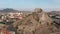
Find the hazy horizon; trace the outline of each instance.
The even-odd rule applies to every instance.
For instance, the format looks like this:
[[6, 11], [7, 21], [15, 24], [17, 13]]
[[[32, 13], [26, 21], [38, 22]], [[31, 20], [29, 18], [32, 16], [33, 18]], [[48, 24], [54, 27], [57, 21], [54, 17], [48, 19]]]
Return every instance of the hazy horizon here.
[[19, 10], [33, 10], [35, 8], [42, 8], [44, 10], [58, 10], [59, 12], [60, 8], [60, 0], [0, 0], [0, 9], [11, 8]]

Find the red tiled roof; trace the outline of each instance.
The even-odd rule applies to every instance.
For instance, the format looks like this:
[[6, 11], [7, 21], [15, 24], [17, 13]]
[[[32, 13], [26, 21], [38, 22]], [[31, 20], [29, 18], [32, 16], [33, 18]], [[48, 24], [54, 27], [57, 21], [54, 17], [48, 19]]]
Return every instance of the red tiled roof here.
[[1, 30], [1, 32], [7, 34], [12, 34], [6, 30]]

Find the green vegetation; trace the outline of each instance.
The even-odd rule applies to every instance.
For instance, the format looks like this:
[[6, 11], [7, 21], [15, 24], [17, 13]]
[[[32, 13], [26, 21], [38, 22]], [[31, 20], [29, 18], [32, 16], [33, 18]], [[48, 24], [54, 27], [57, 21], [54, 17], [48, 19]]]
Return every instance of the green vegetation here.
[[0, 24], [5, 24], [5, 22], [0, 22]]

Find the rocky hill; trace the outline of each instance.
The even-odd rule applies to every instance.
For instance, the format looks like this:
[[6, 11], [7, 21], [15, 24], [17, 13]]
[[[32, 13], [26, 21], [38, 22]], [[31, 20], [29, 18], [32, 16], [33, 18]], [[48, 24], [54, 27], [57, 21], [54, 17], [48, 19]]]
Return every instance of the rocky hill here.
[[37, 8], [33, 11], [35, 12], [31, 12], [33, 13], [28, 15], [23, 19], [18, 21], [12, 24], [17, 30], [17, 34], [60, 34], [60, 27], [55, 23], [53, 19], [49, 17], [49, 15], [40, 8]]

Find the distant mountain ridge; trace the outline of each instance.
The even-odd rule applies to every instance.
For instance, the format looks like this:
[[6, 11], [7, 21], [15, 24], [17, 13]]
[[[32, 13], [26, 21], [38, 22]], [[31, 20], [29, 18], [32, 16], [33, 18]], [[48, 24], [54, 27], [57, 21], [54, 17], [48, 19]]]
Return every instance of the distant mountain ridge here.
[[11, 13], [21, 12], [25, 14], [28, 14], [32, 12], [33, 11], [25, 11], [23, 10], [21, 11], [10, 8], [5, 8], [7, 9], [0, 10], [0, 15], [2, 13], [6, 13], [13, 12]]
[[18, 10], [16, 10], [9, 8], [5, 8], [7, 9], [0, 10], [0, 12], [4, 12], [2, 13], [7, 12], [18, 12]]
[[[5, 8], [7, 9], [0, 10], [0, 13], [6, 13], [13, 12], [13, 13], [17, 12], [21, 12], [25, 14], [29, 14], [33, 12], [34, 11], [27, 11], [29, 10], [25, 11], [23, 10], [21, 11], [10, 8]], [[48, 12], [48, 14], [55, 15], [60, 15], [60, 11], [50, 11], [52, 12]]]

